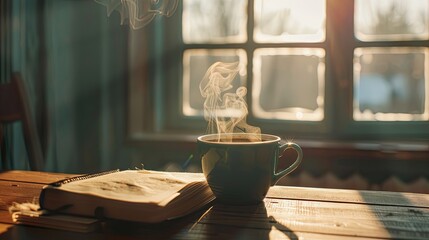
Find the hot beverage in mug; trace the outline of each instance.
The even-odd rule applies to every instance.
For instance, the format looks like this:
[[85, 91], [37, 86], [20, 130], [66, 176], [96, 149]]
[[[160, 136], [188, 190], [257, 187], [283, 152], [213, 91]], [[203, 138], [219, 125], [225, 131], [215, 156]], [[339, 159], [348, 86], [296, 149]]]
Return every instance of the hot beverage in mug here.
[[[216, 197], [221, 203], [242, 205], [243, 204], [256, 204], [263, 200], [267, 193], [270, 187], [274, 185], [277, 181], [297, 168], [301, 161], [303, 156], [301, 148], [295, 143], [282, 143], [280, 137], [273, 135], [265, 134], [261, 134], [255, 137], [255, 134], [239, 133], [225, 133], [223, 134], [211, 134], [198, 137], [197, 142], [198, 156], [201, 160], [203, 172], [209, 185]], [[287, 149], [294, 149], [297, 153], [297, 157], [292, 165], [278, 172], [276, 168], [278, 160], [282, 154]]]

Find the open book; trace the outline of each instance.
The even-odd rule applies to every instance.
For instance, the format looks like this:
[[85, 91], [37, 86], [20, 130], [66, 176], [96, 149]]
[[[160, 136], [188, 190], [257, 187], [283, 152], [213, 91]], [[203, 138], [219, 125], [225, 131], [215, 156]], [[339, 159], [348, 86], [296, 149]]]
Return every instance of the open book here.
[[154, 223], [183, 216], [195, 211], [210, 203], [215, 198], [202, 174], [184, 173], [174, 173], [144, 170], [129, 170], [121, 171], [117, 170], [98, 174], [80, 176], [53, 183], [43, 188], [41, 193], [39, 202], [42, 209], [54, 212], [101, 218], [124, 220], [149, 223]]

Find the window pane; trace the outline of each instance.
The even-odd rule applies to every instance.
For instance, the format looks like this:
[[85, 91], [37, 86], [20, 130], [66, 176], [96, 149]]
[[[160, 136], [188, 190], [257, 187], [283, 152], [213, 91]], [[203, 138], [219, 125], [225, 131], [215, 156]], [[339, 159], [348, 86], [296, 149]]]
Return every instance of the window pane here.
[[247, 22], [247, 11], [246, 13], [247, 4], [247, 0], [183, 0], [183, 39], [185, 43], [241, 43], [247, 40], [246, 24]]
[[429, 80], [427, 71], [429, 67], [428, 62], [429, 55], [427, 48], [359, 48], [355, 50], [354, 69], [354, 120], [398, 121], [429, 120], [429, 99], [428, 92]]
[[255, 20], [254, 37], [256, 42], [321, 42], [325, 40], [325, 21], [326, 15], [325, 4], [326, 6], [325, 0], [302, 0], [298, 1], [294, 0], [255, 0]]
[[228, 63], [239, 62], [241, 68], [239, 73], [232, 82], [233, 88], [226, 92], [235, 92], [238, 87], [246, 85], [246, 77], [247, 59], [245, 51], [241, 49], [219, 49], [215, 50], [199, 49], [193, 49], [191, 50], [186, 50], [184, 54], [183, 65], [183, 100], [182, 111], [185, 116], [203, 116], [204, 112], [203, 104], [205, 99], [201, 95], [199, 86], [205, 74], [211, 65], [219, 61]]
[[259, 118], [272, 119], [297, 120], [320, 121], [324, 119], [324, 100], [325, 52], [323, 49], [307, 48], [271, 48], [269, 49], [258, 49], [255, 51], [254, 58], [252, 99], [254, 115]]
[[355, 34], [357, 38], [364, 41], [379, 40], [389, 40], [387, 41], [400, 40], [429, 39], [429, 25], [428, 21], [429, 9], [429, 0], [355, 0]]

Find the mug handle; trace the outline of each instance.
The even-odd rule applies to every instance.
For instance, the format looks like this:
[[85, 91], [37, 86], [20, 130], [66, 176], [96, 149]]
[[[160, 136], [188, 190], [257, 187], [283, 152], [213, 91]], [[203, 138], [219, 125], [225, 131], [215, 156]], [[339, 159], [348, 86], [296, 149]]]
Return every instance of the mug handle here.
[[[285, 169], [277, 173], [274, 169], [273, 180], [271, 186], [275, 185], [281, 178], [295, 170], [298, 167], [302, 160], [303, 155], [301, 147], [297, 144], [296, 143], [288, 142], [289, 143], [282, 144], [279, 148], [280, 152], [282, 153], [288, 149], [294, 149], [297, 153], [297, 157], [295, 161], [292, 165]], [[274, 168], [276, 168], [280, 156], [275, 159]]]

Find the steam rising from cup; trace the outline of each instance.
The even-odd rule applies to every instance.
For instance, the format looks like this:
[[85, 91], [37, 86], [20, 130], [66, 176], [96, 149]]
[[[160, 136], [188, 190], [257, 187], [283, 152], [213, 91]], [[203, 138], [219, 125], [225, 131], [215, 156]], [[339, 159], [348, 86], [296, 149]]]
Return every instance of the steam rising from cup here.
[[[253, 141], [261, 141], [260, 132], [261, 134], [260, 128], [246, 124], [246, 119], [248, 114], [248, 110], [245, 98], [247, 92], [247, 88], [242, 86], [237, 88], [235, 92], [226, 92], [234, 87], [232, 83], [240, 69], [239, 62], [226, 63], [222, 62], [217, 62], [209, 67], [200, 84], [200, 91], [203, 98], [205, 98], [204, 105], [204, 119], [208, 122], [207, 131], [208, 134], [219, 134], [218, 140], [220, 141], [220, 134], [224, 133], [248, 133], [248, 140]], [[222, 138], [222, 140], [231, 141], [231, 139]]]
[[125, 23], [128, 18], [129, 25], [134, 29], [140, 29], [148, 24], [158, 15], [169, 17], [173, 15], [177, 8], [178, 4], [178, 0], [95, 0], [95, 2], [104, 5], [107, 9], [107, 15], [109, 16], [115, 10], [119, 12], [121, 17], [121, 24]]

